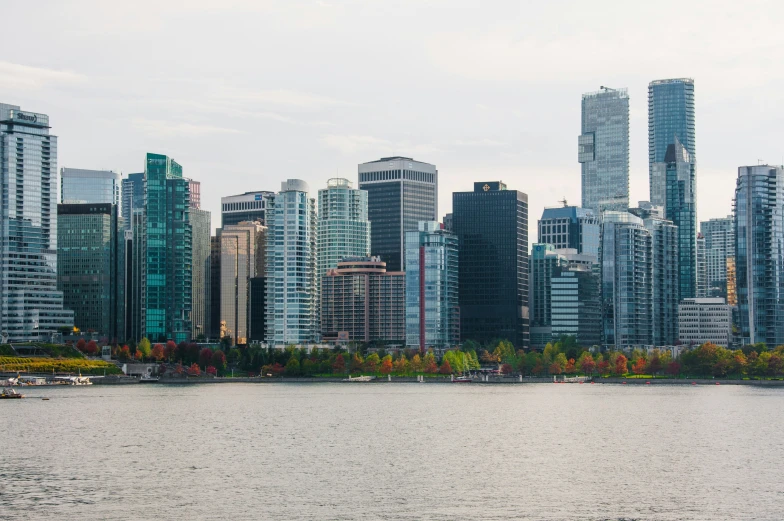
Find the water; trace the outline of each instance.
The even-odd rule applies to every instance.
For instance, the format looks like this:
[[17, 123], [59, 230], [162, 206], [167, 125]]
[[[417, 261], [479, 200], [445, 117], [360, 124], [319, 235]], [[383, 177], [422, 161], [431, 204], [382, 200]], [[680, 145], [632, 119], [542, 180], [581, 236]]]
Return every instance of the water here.
[[382, 384], [240, 384], [197, 386], [105, 386], [25, 389], [28, 399], [0, 402], [0, 519], [180, 519], [433, 520], [478, 519], [595, 520], [610, 519], [703, 520], [784, 518], [784, 455], [779, 442], [784, 431], [784, 390], [732, 386], [490, 385]]

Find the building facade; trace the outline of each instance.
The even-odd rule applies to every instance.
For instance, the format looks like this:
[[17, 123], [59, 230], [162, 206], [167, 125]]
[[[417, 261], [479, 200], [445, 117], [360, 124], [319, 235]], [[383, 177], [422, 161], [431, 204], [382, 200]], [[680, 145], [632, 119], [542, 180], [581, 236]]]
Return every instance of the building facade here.
[[60, 204], [57, 209], [58, 217], [58, 289], [63, 292], [65, 306], [74, 311], [74, 326], [85, 332], [95, 332], [111, 341], [121, 342], [125, 340], [124, 291], [125, 279], [124, 260], [124, 230], [117, 205], [108, 203]]
[[210, 237], [210, 297], [209, 324], [206, 336], [211, 339], [221, 339], [221, 320], [220, 316], [221, 300], [221, 239], [220, 237], [221, 229], [217, 228], [215, 236]]
[[220, 273], [220, 311], [221, 337], [230, 336], [233, 344], [247, 344], [251, 336], [251, 279], [264, 276], [265, 268], [266, 228], [257, 222], [243, 222], [238, 224], [224, 226], [221, 230], [220, 238], [221, 246]]
[[678, 320], [679, 338], [680, 343], [687, 345], [700, 345], [708, 342], [725, 347], [731, 347], [731, 339], [732, 313], [729, 305], [721, 298], [691, 298], [682, 300], [679, 306]]
[[63, 293], [57, 289], [57, 137], [50, 134], [48, 115], [19, 110], [19, 106], [0, 104], [0, 213], [0, 341], [51, 341], [52, 335], [60, 329], [73, 326], [73, 312], [63, 308]]
[[264, 191], [255, 191], [242, 194], [229, 196], [221, 198], [221, 226], [233, 225], [242, 222], [258, 222], [263, 225], [266, 225], [266, 213], [268, 206], [269, 199], [274, 196], [274, 192]]
[[281, 191], [270, 198], [266, 216], [268, 231], [266, 254], [267, 302], [266, 314], [267, 342], [275, 346], [292, 344], [299, 345], [317, 342], [319, 335], [319, 325], [317, 321], [316, 242], [317, 219], [314, 199], [309, 197], [309, 185], [302, 180], [290, 179], [282, 183]]
[[784, 167], [764, 165], [739, 167], [734, 203], [735, 265], [741, 341], [744, 345], [764, 342], [770, 347], [784, 344]]
[[376, 256], [380, 256], [390, 271], [402, 271], [404, 267], [405, 247], [405, 233], [409, 231], [417, 231], [419, 221], [436, 221], [438, 217], [438, 173], [436, 166], [397, 155], [358, 165], [359, 189], [368, 191], [368, 218], [371, 223], [371, 253]]
[[657, 346], [674, 345], [678, 337], [679, 272], [678, 257], [678, 229], [671, 221], [655, 217], [644, 218], [644, 227], [650, 232], [651, 240], [652, 300], [652, 343]]
[[404, 346], [406, 338], [406, 289], [404, 272], [387, 272], [385, 263], [378, 257], [357, 257], [345, 259], [337, 264], [337, 268], [328, 270], [326, 275], [322, 278], [321, 295], [321, 318], [322, 340], [327, 342], [342, 341], [378, 342], [387, 345]]
[[581, 254], [594, 255], [598, 260], [598, 255], [600, 240], [601, 220], [593, 210], [572, 206], [566, 206], [545, 209], [538, 223], [538, 243], [551, 244], [556, 249], [574, 249]]
[[460, 340], [460, 310], [458, 302], [458, 241], [455, 235], [444, 230], [441, 224], [435, 221], [422, 221], [417, 231], [406, 232], [406, 304], [405, 313], [406, 335], [406, 346], [415, 347], [422, 351], [431, 348], [442, 350], [456, 346]]
[[121, 193], [121, 204], [122, 216], [125, 222], [126, 229], [130, 230], [132, 227], [132, 213], [136, 211], [140, 212], [144, 212], [144, 172], [129, 174], [121, 183], [122, 188]]
[[626, 211], [629, 205], [629, 98], [626, 89], [613, 89], [602, 86], [599, 91], [583, 94], [581, 115], [581, 134], [578, 138], [578, 160], [581, 164], [582, 188], [582, 207], [600, 212], [605, 210]]
[[574, 336], [578, 345], [588, 347], [601, 344], [601, 318], [602, 310], [601, 303], [600, 280], [598, 265], [572, 265], [556, 268], [551, 278], [551, 322], [552, 338], [556, 339], [562, 336]]
[[507, 339], [518, 348], [529, 347], [529, 269], [528, 246], [528, 195], [520, 191], [510, 190], [500, 181], [475, 183], [473, 192], [453, 192], [453, 229], [458, 238], [460, 263], [459, 279], [461, 339], [487, 343], [497, 338]]
[[729, 302], [727, 291], [728, 280], [728, 259], [734, 258], [734, 238], [733, 219], [731, 215], [723, 218], [716, 218], [700, 222], [700, 231], [705, 239], [705, 257], [707, 276], [707, 296], [713, 298], [725, 298]]
[[196, 202], [192, 200], [189, 215], [190, 222], [192, 229], [192, 293], [191, 338], [196, 339], [202, 336], [207, 337], [209, 333], [209, 324], [211, 309], [211, 244], [211, 213], [207, 211], [194, 206]]
[[318, 191], [318, 215], [317, 240], [318, 250], [317, 269], [318, 279], [322, 278], [328, 270], [337, 267], [338, 262], [347, 257], [366, 257], [370, 255], [370, 223], [368, 219], [367, 191], [352, 188], [352, 183], [348, 179], [335, 178], [329, 180], [326, 188]]
[[[653, 164], [666, 162], [667, 148], [677, 139], [689, 153], [692, 161], [696, 163], [695, 109], [694, 100], [694, 79], [681, 78], [675, 79], [656, 80], [649, 83], [648, 90], [648, 133], [649, 165], [652, 171]], [[655, 190], [652, 174], [649, 179], [651, 185], [650, 190], [652, 201]]]
[[566, 257], [557, 251], [552, 244], [535, 243], [532, 248], [531, 256], [529, 260], [530, 316], [530, 344], [532, 348], [541, 349], [548, 343], [552, 341], [553, 335], [552, 329], [551, 296], [551, 280], [557, 270], [567, 265]]
[[106, 171], [68, 168], [61, 168], [60, 202], [73, 204], [90, 203], [105, 203], [120, 206], [121, 183], [120, 175], [111, 171]]

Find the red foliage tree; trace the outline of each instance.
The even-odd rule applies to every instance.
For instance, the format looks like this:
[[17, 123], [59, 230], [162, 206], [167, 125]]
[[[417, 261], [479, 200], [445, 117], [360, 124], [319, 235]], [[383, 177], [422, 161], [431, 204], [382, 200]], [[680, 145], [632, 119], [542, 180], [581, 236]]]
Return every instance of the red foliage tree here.
[[151, 352], [151, 356], [157, 361], [161, 361], [164, 357], [165, 356], [164, 349], [163, 345], [158, 343], [159, 344], [155, 344]]
[[207, 367], [206, 366], [210, 365], [212, 358], [213, 353], [211, 349], [207, 348], [203, 348], [199, 353], [199, 357], [198, 358], [200, 367], [201, 366]]
[[142, 353], [140, 350], [136, 350], [134, 357], [137, 360], [141, 361], [142, 359]]
[[176, 343], [170, 340], [168, 340], [164, 349], [164, 355], [166, 359], [172, 362], [176, 359], [177, 349]]
[[622, 354], [619, 354], [615, 361], [615, 365], [614, 369], [616, 374], [621, 375], [625, 375], [628, 371], [628, 360], [626, 356]]
[[165, 374], [167, 369], [165, 365], [166, 364], [160, 364], [158, 370], [158, 374], [161, 375]]
[[387, 356], [382, 361], [380, 368], [380, 372], [383, 374], [389, 374], [392, 372], [393, 368], [391, 357]]
[[84, 352], [85, 352], [86, 342], [83, 338], [80, 338], [76, 343], [76, 347], [79, 351]]
[[194, 376], [199, 376], [201, 372], [201, 370], [198, 364], [194, 363], [193, 363], [188, 370], [188, 374]]
[[451, 365], [450, 365], [448, 360], [444, 359], [439, 370], [440, 375], [441, 374], [452, 374], [453, 372]]
[[507, 375], [512, 373], [513, 371], [513, 369], [511, 365], [509, 364], [503, 364], [501, 368], [501, 373]]
[[632, 371], [637, 375], [641, 375], [645, 373], [646, 369], [646, 360], [641, 357], [637, 359], [637, 361], [633, 364], [632, 369]]
[[131, 358], [130, 349], [128, 345], [123, 345], [120, 351], [119, 355], [121, 359], [126, 359], [126, 360]]
[[438, 372], [438, 368], [437, 363], [436, 363], [434, 358], [427, 357], [425, 363], [424, 372], [429, 374], [433, 374]]
[[562, 372], [561, 368], [559, 364], [554, 362], [550, 365], [549, 370], [550, 374], [553, 375], [558, 375]]
[[681, 367], [680, 363], [674, 361], [667, 364], [666, 371], [666, 373], [674, 377], [676, 377], [680, 374], [681, 368]]
[[576, 367], [575, 360], [574, 358], [570, 358], [567, 362], [564, 371], [567, 374], [574, 374], [576, 371]]
[[583, 359], [580, 364], [581, 365], [581, 369], [585, 375], [592, 375], [596, 367], [596, 364], [591, 354], [587, 354]]
[[213, 366], [211, 365], [207, 367], [206, 372], [207, 374], [215, 376], [217, 375], [217, 369]]
[[658, 374], [662, 370], [662, 365], [661, 360], [659, 356], [654, 354], [651, 358], [648, 364], [648, 370], [654, 375]]
[[610, 362], [607, 360], [602, 360], [597, 366], [597, 368], [600, 374], [605, 375], [609, 374], [610, 372]]
[[225, 353], [221, 350], [217, 350], [212, 354], [211, 364], [220, 372], [224, 370], [226, 366], [226, 358]]
[[346, 365], [345, 364], [345, 360], [342, 354], [338, 354], [333, 362], [332, 367], [333, 373], [341, 373], [345, 372]]
[[94, 340], [90, 340], [86, 345], [84, 350], [87, 354], [91, 355], [95, 355], [98, 351], [98, 347], [97, 344]]

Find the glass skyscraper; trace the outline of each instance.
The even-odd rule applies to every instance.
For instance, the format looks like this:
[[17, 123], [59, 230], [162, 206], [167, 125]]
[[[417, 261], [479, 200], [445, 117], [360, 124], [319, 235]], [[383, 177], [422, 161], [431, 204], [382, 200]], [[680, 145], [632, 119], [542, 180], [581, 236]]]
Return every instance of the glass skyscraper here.
[[644, 226], [650, 232], [651, 240], [652, 300], [652, 344], [658, 346], [674, 344], [678, 338], [679, 273], [678, 250], [678, 229], [671, 221], [656, 217], [649, 217], [644, 219]]
[[[651, 81], [648, 88], [648, 128], [649, 165], [651, 169], [655, 163], [666, 162], [667, 149], [669, 145], [674, 144], [677, 138], [690, 154], [692, 162], [696, 162], [695, 117], [694, 94], [694, 79], [682, 78]], [[651, 174], [650, 182], [651, 186], [651, 201], [657, 204], [661, 204], [654, 200], [654, 181]]]
[[473, 192], [453, 192], [453, 231], [458, 238], [460, 263], [459, 280], [461, 339], [488, 343], [495, 339], [507, 339], [518, 348], [529, 347], [529, 273], [528, 240], [528, 195], [520, 191], [508, 190], [504, 182], [475, 182]]
[[601, 307], [599, 270], [597, 266], [571, 265], [572, 266], [556, 268], [552, 276], [550, 282], [552, 296], [551, 311], [551, 322], [552, 338], [556, 339], [562, 336], [574, 336], [578, 345], [588, 347], [601, 344]]
[[598, 255], [600, 239], [601, 220], [593, 210], [564, 205], [563, 207], [545, 208], [541, 218], [538, 222], [538, 242], [544, 244], [551, 244], [556, 249], [575, 249], [579, 254], [592, 255], [598, 259]]
[[602, 86], [599, 91], [583, 94], [582, 99], [581, 134], [578, 139], [578, 160], [581, 165], [582, 187], [582, 207], [600, 212], [605, 210], [626, 211], [629, 205], [629, 98], [626, 89], [613, 89]]
[[707, 297], [719, 297], [727, 299], [727, 287], [728, 283], [727, 268], [727, 261], [735, 255], [733, 218], [731, 215], [723, 218], [716, 218], [700, 222], [700, 230], [705, 239], [707, 282]]
[[[189, 218], [192, 230], [192, 252], [193, 256], [192, 265], [192, 314], [191, 319], [192, 327], [191, 338], [195, 339], [200, 335], [208, 336], [209, 332], [209, 324], [211, 309], [211, 247], [210, 243], [212, 230], [211, 225], [211, 212], [199, 208], [195, 200], [191, 198], [191, 207], [189, 211]], [[199, 182], [191, 181], [190, 186], [191, 191], [199, 188]]]
[[192, 224], [190, 218], [189, 180], [182, 177], [182, 167], [172, 159], [164, 155], [148, 153], [146, 157], [145, 178], [145, 216], [143, 229], [144, 253], [144, 283], [143, 329], [147, 338], [152, 342], [161, 342], [171, 339], [177, 343], [190, 340], [192, 332]]
[[51, 341], [52, 336], [59, 328], [73, 326], [73, 311], [63, 309], [63, 294], [57, 288], [57, 137], [49, 134], [49, 117], [44, 114], [23, 111], [17, 106], [0, 103], [0, 342], [38, 340]]
[[772, 347], [784, 344], [784, 167], [778, 166], [761, 165], [739, 167], [734, 203], [735, 263], [741, 340], [744, 345], [763, 342]]
[[316, 217], [315, 200], [309, 197], [309, 185], [302, 180], [290, 179], [281, 184], [281, 191], [270, 198], [266, 216], [268, 231], [266, 254], [267, 301], [266, 312], [267, 342], [273, 346], [302, 345], [318, 341], [319, 331], [317, 306], [316, 259]]
[[390, 271], [402, 271], [404, 267], [405, 245], [405, 231], [418, 231], [418, 222], [423, 221], [438, 221], [438, 172], [435, 165], [417, 161], [410, 158], [395, 156], [358, 165], [359, 189], [368, 191], [368, 218], [371, 223], [371, 254], [382, 258]]
[[318, 191], [318, 256], [317, 269], [318, 279], [322, 278], [329, 269], [337, 267], [338, 262], [347, 257], [367, 257], [370, 253], [370, 223], [368, 219], [368, 195], [366, 191], [352, 188], [351, 182], [346, 179], [335, 178], [328, 181], [327, 188]]
[[66, 168], [61, 168], [61, 195], [60, 202], [76, 204], [85, 203], [107, 203], [119, 206], [121, 187], [120, 175], [111, 171], [106, 171]]
[[122, 188], [121, 193], [122, 216], [125, 222], [125, 226], [127, 230], [132, 230], [132, 215], [134, 211], [144, 212], [144, 173], [130, 173], [121, 183]]
[[423, 222], [419, 223], [418, 231], [406, 231], [406, 270], [405, 275], [406, 293], [406, 346], [419, 348], [421, 352], [430, 348], [444, 350], [456, 346], [460, 339], [460, 311], [458, 301], [458, 260], [457, 237], [453, 234], [444, 230], [441, 224], [435, 221]]
[[532, 252], [529, 260], [530, 272], [529, 276], [530, 298], [530, 333], [531, 347], [541, 349], [553, 339], [551, 316], [551, 280], [557, 269], [567, 266], [567, 260], [565, 256], [557, 251], [553, 244], [537, 243], [532, 246]]

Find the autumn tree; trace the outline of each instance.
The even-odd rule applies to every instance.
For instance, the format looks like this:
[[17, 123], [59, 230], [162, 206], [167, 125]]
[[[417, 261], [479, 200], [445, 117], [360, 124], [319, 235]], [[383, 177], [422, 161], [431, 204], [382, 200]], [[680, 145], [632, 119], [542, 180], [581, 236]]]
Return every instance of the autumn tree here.
[[151, 354], [152, 358], [153, 358], [157, 361], [161, 361], [164, 357], [164, 347], [161, 343], [156, 343], [153, 347]]
[[448, 360], [444, 359], [439, 370], [440, 375], [441, 374], [452, 374], [453, 372], [452, 368]]
[[198, 376], [201, 374], [201, 370], [198, 364], [194, 363], [193, 363], [188, 370], [188, 374], [194, 376]]
[[574, 358], [570, 358], [567, 362], [565, 366], [564, 371], [566, 374], [574, 374], [576, 371], [576, 365], [575, 360]]
[[141, 358], [142, 360], [150, 357], [151, 351], [151, 345], [149, 340], [145, 336], [139, 343], [136, 348], [136, 352], [141, 352]]
[[640, 375], [645, 374], [646, 370], [646, 362], [644, 358], [640, 357], [636, 361], [633, 365], [632, 370], [636, 375]]
[[205, 372], [210, 375], [215, 376], [217, 375], [217, 368], [211, 365], [207, 367]]
[[76, 343], [76, 348], [81, 352], [85, 352], [86, 350], [86, 342], [84, 338], [80, 338]]
[[212, 355], [211, 361], [211, 365], [215, 367], [218, 373], [222, 373], [226, 368], [226, 356], [224, 352], [220, 350], [216, 350]]
[[199, 353], [199, 365], [205, 367], [210, 365], [213, 353], [211, 349], [204, 347]]
[[174, 341], [170, 340], [166, 342], [164, 350], [164, 355], [166, 359], [172, 362], [176, 359], [177, 350], [177, 346]]
[[503, 364], [500, 370], [501, 373], [505, 375], [509, 375], [513, 373], [513, 369], [512, 365], [508, 364]]
[[354, 353], [351, 359], [350, 370], [352, 373], [361, 371], [363, 367], [363, 359], [359, 353]]
[[381, 360], [380, 372], [383, 374], [389, 374], [392, 372], [393, 368], [392, 358], [391, 355], [387, 355]]
[[662, 369], [662, 365], [661, 358], [657, 350], [651, 357], [648, 363], [648, 369], [652, 375], [657, 375]]
[[596, 367], [596, 363], [590, 353], [586, 351], [581, 356], [578, 362], [578, 364], [583, 374], [588, 375], [592, 375]]
[[378, 370], [381, 362], [379, 357], [377, 353], [371, 353], [365, 360], [364, 364], [365, 370], [372, 373], [376, 373]]
[[551, 375], [559, 375], [562, 373], [562, 369], [560, 365], [556, 362], [553, 362], [549, 367], [549, 371]]
[[433, 374], [438, 372], [438, 366], [436, 362], [435, 358], [432, 352], [428, 352], [425, 356], [424, 361], [424, 372], [429, 374]]
[[597, 368], [598, 372], [602, 375], [609, 375], [610, 373], [610, 369], [611, 365], [609, 361], [605, 359], [603, 360], [602, 360], [597, 364]]
[[410, 368], [412, 372], [417, 373], [422, 372], [424, 368], [424, 364], [420, 355], [417, 352], [413, 357], [410, 363]]
[[667, 374], [673, 377], [677, 377], [681, 371], [681, 364], [675, 361], [671, 361], [673, 362], [668, 363], [665, 370]]
[[94, 355], [98, 352], [98, 348], [97, 344], [95, 340], [91, 340], [86, 344], [85, 348], [85, 352], [90, 355]]
[[615, 374], [620, 375], [625, 375], [628, 371], [628, 360], [626, 356], [622, 354], [618, 354], [615, 360], [614, 369]]
[[345, 372], [346, 367], [345, 362], [343, 355], [339, 353], [332, 364], [333, 373], [338, 374]]
[[122, 346], [119, 353], [119, 357], [126, 360], [131, 358], [130, 349], [128, 345], [127, 344]]
[[393, 364], [394, 370], [397, 374], [402, 375], [408, 373], [409, 369], [409, 363], [405, 355], [406, 354], [402, 354]]

